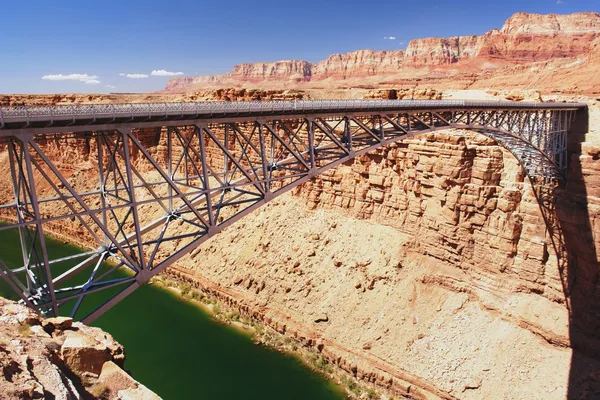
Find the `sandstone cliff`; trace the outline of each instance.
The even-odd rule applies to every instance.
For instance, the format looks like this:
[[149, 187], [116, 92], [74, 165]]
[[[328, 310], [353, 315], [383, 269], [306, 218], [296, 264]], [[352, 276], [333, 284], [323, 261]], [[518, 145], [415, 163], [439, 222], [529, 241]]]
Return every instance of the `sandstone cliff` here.
[[313, 68], [313, 74], [315, 79], [324, 79], [332, 77], [344, 79], [350, 77], [373, 75], [393, 73], [399, 70], [402, 66], [404, 59], [404, 51], [400, 50], [392, 51], [382, 51], [361, 50], [343, 54], [333, 54], [327, 59], [316, 64]]
[[406, 62], [416, 66], [429, 65], [435, 65], [455, 63], [464, 58], [474, 57], [478, 55], [484, 38], [476, 36], [469, 36], [465, 37], [441, 38], [431, 38], [419, 39], [410, 41], [406, 50]]
[[108, 334], [97, 328], [89, 327], [65, 317], [42, 319], [33, 311], [16, 303], [0, 298], [0, 364], [3, 374], [0, 378], [0, 397], [5, 400], [46, 399], [66, 400], [83, 398], [88, 399], [132, 399], [159, 400], [160, 398], [145, 387], [137, 382], [122, 369], [125, 357], [124, 348]]
[[227, 74], [211, 76], [187, 77], [169, 80], [165, 92], [177, 92], [184, 91], [191, 87], [212, 86], [216, 85], [221, 86], [228, 83], [233, 83], [243, 81], [253, 82], [274, 81], [305, 82], [311, 79], [313, 64], [305, 61], [295, 60], [286, 60], [288, 61], [267, 62], [248, 64], [239, 64], [234, 66], [233, 71]]
[[600, 29], [600, 13], [592, 12], [586, 12], [563, 15], [551, 14], [545, 15], [520, 12], [515, 14], [506, 21], [499, 33], [506, 34], [541, 34], [545, 35], [574, 34], [597, 34]]
[[[506, 21], [501, 29], [494, 29], [482, 35], [445, 38], [428, 38], [412, 40], [405, 50], [376, 51], [361, 50], [343, 54], [335, 54], [315, 64], [296, 60], [236, 65], [231, 72], [223, 75], [173, 78], [167, 83], [166, 92], [183, 92], [215, 87], [262, 87], [283, 88], [292, 85], [299, 87], [338, 88], [364, 86], [376, 87], [383, 84], [400, 84], [418, 86], [424, 83], [430, 86], [464, 89], [478, 81], [489, 80], [491, 71], [494, 75], [511, 74], [515, 66], [526, 66], [519, 73], [529, 81], [542, 71], [551, 78], [538, 83], [538, 89], [571, 91], [578, 71], [584, 72], [589, 65], [588, 56], [591, 50], [591, 43], [600, 36], [600, 13], [579, 13], [567, 15], [546, 15], [517, 13]], [[598, 86], [597, 76], [584, 91], [591, 92]], [[552, 78], [556, 77], [564, 77], [564, 82]], [[510, 87], [525, 87], [522, 83]]]
[[270, 62], [248, 64], [241, 64], [234, 66], [231, 76], [238, 77], [243, 77], [252, 80], [254, 79], [259, 80], [271, 79], [275, 80], [280, 79], [288, 79], [300, 81], [310, 80], [313, 64], [305, 61], [295, 60]]

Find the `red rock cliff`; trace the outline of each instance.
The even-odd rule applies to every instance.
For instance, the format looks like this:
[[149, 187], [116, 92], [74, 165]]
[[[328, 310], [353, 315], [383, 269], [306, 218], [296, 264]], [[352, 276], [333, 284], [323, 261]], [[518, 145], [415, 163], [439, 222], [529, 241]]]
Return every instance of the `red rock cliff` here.
[[332, 54], [329, 58], [314, 65], [313, 74], [313, 79], [324, 79], [329, 77], [344, 78], [351, 76], [363, 76], [397, 72], [402, 66], [404, 58], [404, 50], [386, 51], [358, 50], [353, 52], [342, 54]]
[[521, 12], [515, 14], [507, 20], [500, 32], [503, 34], [540, 34], [547, 35], [570, 34], [597, 34], [600, 30], [600, 13], [592, 12], [587, 12], [564, 15], [550, 14], [546, 15], [525, 13]]
[[428, 38], [413, 40], [409, 43], [406, 52], [406, 62], [415, 65], [435, 65], [453, 63], [465, 58], [477, 56], [481, 47], [482, 37], [474, 36], [466, 36], [464, 37], [440, 38]]
[[[361, 50], [343, 54], [335, 54], [315, 64], [305, 61], [293, 60], [236, 65], [230, 73], [212, 76], [172, 78], [164, 90], [168, 92], [180, 92], [210, 87], [253, 85], [270, 86], [285, 86], [291, 84], [310, 84], [334, 86], [344, 85], [340, 82], [356, 78], [356, 84], [365, 84], [360, 78], [371, 77], [373, 85], [388, 81], [390, 77], [402, 76], [414, 82], [415, 78], [425, 76], [431, 79], [450, 78], [449, 82], [459, 82], [452, 77], [458, 73], [481, 73], [485, 71], [520, 64], [552, 60], [571, 59], [582, 62], [589, 52], [592, 42], [600, 36], [600, 14], [591, 12], [566, 15], [546, 15], [518, 13], [509, 18], [500, 30], [494, 29], [482, 35], [444, 38], [428, 38], [412, 40], [405, 50], [376, 51], [370, 50]], [[546, 68], [554, 74], [558, 73], [555, 64]], [[458, 63], [460, 68], [451, 66]]]
[[252, 80], [268, 80], [289, 79], [303, 81], [310, 80], [313, 64], [306, 61], [296, 60], [283, 60], [285, 61], [255, 63], [249, 64], [243, 64], [235, 65], [230, 76], [235, 77]]

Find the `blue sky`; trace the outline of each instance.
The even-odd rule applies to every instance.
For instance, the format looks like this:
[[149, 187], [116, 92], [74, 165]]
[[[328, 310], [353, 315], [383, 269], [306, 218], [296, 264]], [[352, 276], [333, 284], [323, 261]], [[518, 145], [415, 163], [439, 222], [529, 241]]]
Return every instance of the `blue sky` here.
[[[422, 37], [480, 34], [494, 28], [500, 28], [506, 19], [518, 11], [562, 14], [583, 11], [600, 11], [600, 0], [506, 0], [498, 1], [476, 0], [363, 1], [351, 0], [340, 1], [314, 0], [291, 1], [281, 0], [236, 0], [232, 1], [172, 0], [163, 2], [143, 0], [23, 0], [2, 2], [2, 29], [0, 55], [0, 93], [116, 92], [143, 92], [163, 89], [169, 77], [151, 75], [152, 71], [182, 72], [186, 76], [226, 73], [235, 63], [295, 59], [302, 59], [314, 62], [324, 59], [330, 54], [363, 49], [403, 49], [409, 40]], [[76, 80], [42, 79], [43, 75], [64, 75], [79, 74]], [[141, 79], [128, 78], [127, 74], [150, 75]]]

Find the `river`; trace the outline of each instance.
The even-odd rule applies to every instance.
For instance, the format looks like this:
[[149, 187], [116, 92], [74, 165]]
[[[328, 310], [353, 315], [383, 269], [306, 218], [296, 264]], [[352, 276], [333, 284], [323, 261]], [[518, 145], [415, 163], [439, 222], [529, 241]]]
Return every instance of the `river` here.
[[[93, 324], [112, 334], [126, 349], [126, 360], [125, 367], [134, 377], [166, 400], [195, 399], [301, 399], [322, 400], [345, 399], [344, 391], [321, 375], [313, 372], [297, 358], [253, 343], [250, 335], [232, 327], [218, 322], [200, 307], [163, 288], [153, 285], [144, 285], [97, 320]], [[21, 252], [17, 230], [0, 230], [0, 259], [11, 266], [21, 263]], [[74, 253], [77, 248], [47, 237], [48, 252], [54, 256]], [[0, 284], [0, 295], [15, 299], [3, 280]]]

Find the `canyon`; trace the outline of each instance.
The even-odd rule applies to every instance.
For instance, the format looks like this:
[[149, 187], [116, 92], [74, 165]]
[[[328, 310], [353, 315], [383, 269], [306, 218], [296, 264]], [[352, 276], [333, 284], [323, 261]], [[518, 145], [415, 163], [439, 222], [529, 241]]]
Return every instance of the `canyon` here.
[[[517, 13], [500, 29], [478, 36], [411, 40], [406, 50], [364, 51], [333, 55], [323, 62], [289, 61], [237, 65], [229, 75], [173, 78], [162, 93], [135, 95], [7, 95], [0, 98], [1, 105], [137, 102], [287, 100], [329, 98], [543, 100], [581, 100], [589, 104], [589, 123], [570, 139], [568, 182], [555, 190], [551, 207], [564, 234], [568, 265], [563, 270], [532, 184], [514, 157], [490, 138], [453, 131], [421, 135], [359, 157], [333, 169], [273, 201], [217, 235], [166, 270], [165, 277], [184, 282], [321, 355], [353, 379], [373, 386], [390, 396], [424, 399], [526, 398], [531, 399], [585, 399], [600, 395], [600, 161], [600, 80], [600, 14], [544, 15]], [[92, 188], [96, 174], [95, 149], [72, 138], [41, 143], [44, 150], [58, 166], [69, 171], [69, 181], [79, 189]], [[75, 220], [51, 227], [54, 236], [91, 249], [94, 244]], [[145, 142], [155, 156], [164, 157], [164, 144], [157, 139]], [[10, 177], [6, 150], [0, 153], [0, 177]], [[0, 201], [13, 198], [8, 180], [0, 188]], [[152, 174], [144, 159], [133, 157], [137, 170]], [[142, 216], [150, 221], [160, 210]], [[42, 210], [49, 215], [65, 210]]]

